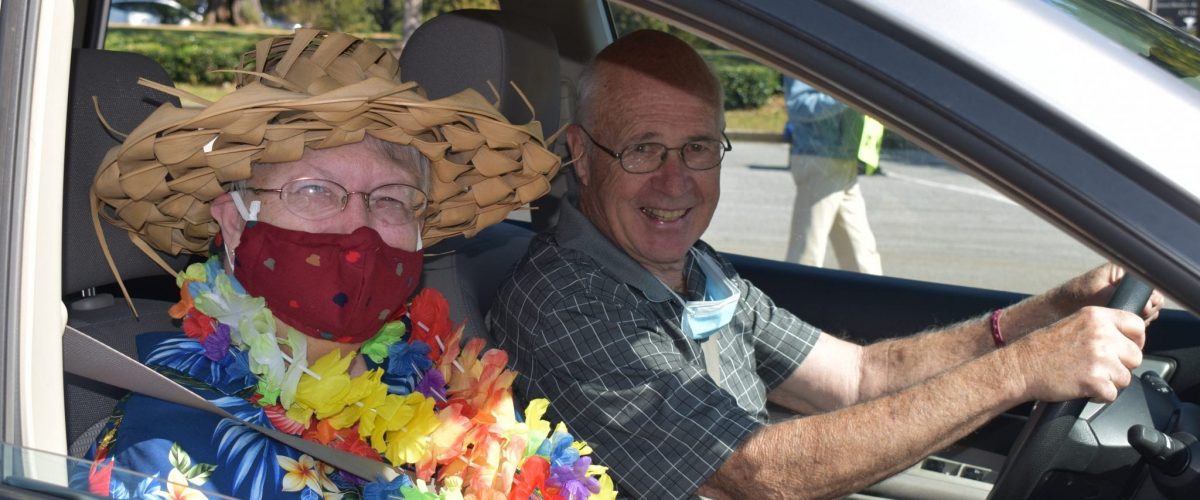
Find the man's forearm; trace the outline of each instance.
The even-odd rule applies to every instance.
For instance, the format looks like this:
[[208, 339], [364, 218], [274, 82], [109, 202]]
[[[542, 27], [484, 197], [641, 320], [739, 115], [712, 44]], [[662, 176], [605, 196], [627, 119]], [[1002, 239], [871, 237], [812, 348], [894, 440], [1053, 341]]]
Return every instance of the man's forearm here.
[[834, 412], [794, 420], [767, 427], [751, 436], [698, 493], [718, 498], [744, 497], [767, 498], [829, 497], [850, 493], [897, 472], [925, 456], [950, 444], [1005, 410], [1021, 402], [1025, 390], [1020, 376], [1011, 376], [1017, 368], [1011, 353], [995, 352], [908, 389]]
[[[943, 329], [903, 338], [882, 341], [865, 347], [863, 352], [862, 377], [858, 401], [865, 401], [906, 388], [996, 349], [991, 330], [991, 313]], [[1046, 294], [1030, 297], [1005, 309], [1000, 318], [1000, 327], [1006, 341], [1012, 343], [1037, 329], [1050, 325], [1072, 311], [1063, 311], [1054, 291]]]

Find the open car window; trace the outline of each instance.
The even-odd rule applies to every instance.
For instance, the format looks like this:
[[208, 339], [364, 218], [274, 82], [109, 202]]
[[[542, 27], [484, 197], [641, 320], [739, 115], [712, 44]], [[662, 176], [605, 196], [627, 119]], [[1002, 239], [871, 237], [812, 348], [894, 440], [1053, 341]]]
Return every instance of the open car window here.
[[[827, 187], [825, 177], [858, 174], [857, 185], [876, 244], [884, 276], [1023, 293], [1039, 293], [1104, 262], [1104, 258], [999, 192], [945, 160], [926, 151], [893, 130], [884, 131], [877, 171], [868, 176], [866, 163], [851, 157], [851, 164], [834, 167], [809, 165], [835, 155], [837, 132], [803, 126], [805, 120], [837, 121], [826, 108], [849, 108], [835, 97], [821, 96], [828, 102], [795, 104], [790, 115], [785, 75], [746, 56], [616, 4], [611, 7], [618, 34], [644, 28], [667, 30], [692, 43], [706, 57], [725, 88], [726, 128], [733, 147], [722, 164], [722, 192], [717, 212], [703, 239], [721, 252], [799, 263], [798, 241], [809, 224], [801, 223], [807, 212], [796, 207], [798, 192], [803, 205], [816, 197], [841, 196], [854, 182]], [[849, 216], [836, 215], [821, 266], [837, 269], [855, 269], [853, 263], [838, 261], [853, 252], [838, 252], [850, 246], [841, 230]], [[838, 168], [838, 172], [815, 176], [809, 169]], [[804, 138], [806, 131], [825, 136]], [[854, 150], [839, 157], [856, 156]]]

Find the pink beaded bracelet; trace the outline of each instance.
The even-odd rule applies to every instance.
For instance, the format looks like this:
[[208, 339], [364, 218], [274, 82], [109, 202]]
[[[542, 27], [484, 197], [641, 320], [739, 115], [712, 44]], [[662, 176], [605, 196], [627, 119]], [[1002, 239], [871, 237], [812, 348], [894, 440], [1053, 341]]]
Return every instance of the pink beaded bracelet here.
[[991, 330], [992, 338], [997, 348], [1002, 348], [1006, 346], [1006, 342], [1001, 332], [1000, 321], [1004, 311], [1003, 309], [995, 309], [991, 315]]

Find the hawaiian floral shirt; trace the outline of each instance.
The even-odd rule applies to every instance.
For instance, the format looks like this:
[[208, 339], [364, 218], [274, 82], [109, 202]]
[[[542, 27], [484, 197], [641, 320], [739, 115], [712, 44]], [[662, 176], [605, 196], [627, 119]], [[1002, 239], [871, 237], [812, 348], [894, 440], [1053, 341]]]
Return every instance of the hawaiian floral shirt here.
[[[403, 475], [395, 484], [368, 483], [311, 458], [256, 431], [218, 415], [134, 393], [120, 403], [87, 458], [102, 464], [75, 474], [74, 485], [98, 493], [105, 490], [111, 498], [205, 498], [214, 492], [239, 498], [298, 498], [308, 500], [323, 498], [386, 498], [405, 484]], [[225, 410], [253, 424], [273, 428], [269, 414], [238, 393], [254, 390], [244, 357], [222, 365], [204, 356], [204, 345], [179, 333], [147, 333], [138, 337], [138, 353], [147, 353], [141, 360]], [[147, 480], [144, 476], [125, 473], [118, 469], [126, 469], [166, 481]]]

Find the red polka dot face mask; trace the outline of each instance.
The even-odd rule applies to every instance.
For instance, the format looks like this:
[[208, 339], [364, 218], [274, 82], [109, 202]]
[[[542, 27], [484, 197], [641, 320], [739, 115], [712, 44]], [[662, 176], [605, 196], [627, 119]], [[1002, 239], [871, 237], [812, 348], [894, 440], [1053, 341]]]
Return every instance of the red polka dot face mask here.
[[349, 234], [311, 233], [285, 229], [262, 222], [250, 221], [243, 232], [233, 260], [234, 274], [250, 295], [263, 297], [273, 314], [288, 325], [309, 336], [345, 343], [363, 342], [374, 336], [385, 323], [399, 317], [405, 304], [418, 285], [422, 268], [422, 251], [407, 251], [388, 246], [374, 229], [362, 227]]

